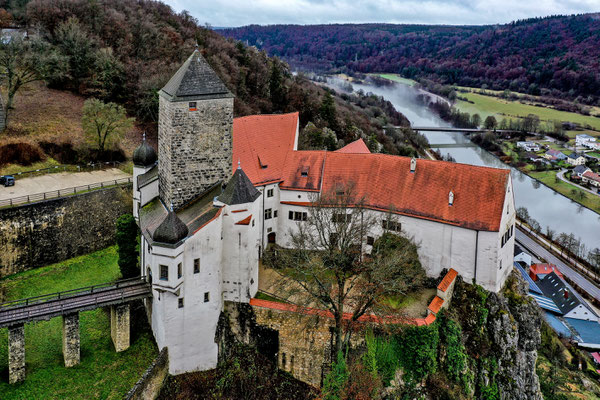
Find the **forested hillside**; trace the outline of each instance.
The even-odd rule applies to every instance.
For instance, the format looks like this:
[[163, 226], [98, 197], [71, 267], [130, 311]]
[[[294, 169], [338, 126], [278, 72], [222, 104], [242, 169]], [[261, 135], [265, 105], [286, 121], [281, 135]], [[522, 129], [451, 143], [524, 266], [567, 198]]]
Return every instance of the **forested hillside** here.
[[600, 14], [587, 14], [574, 16], [557, 16], [524, 20], [504, 25], [480, 26], [438, 26], [373, 24], [296, 26], [292, 25], [250, 26], [222, 31], [225, 35], [239, 39], [284, 59], [296, 68], [332, 72], [386, 72], [399, 73], [408, 78], [429, 78], [442, 83], [480, 87], [484, 85], [492, 89], [502, 90], [506, 89], [533, 94], [576, 99], [581, 103], [598, 105], [600, 100], [600, 65], [598, 61], [600, 54]]
[[[115, 0], [90, 1], [84, 0], [53, 1], [47, 0], [0, 1], [0, 26], [27, 29], [29, 38], [25, 41], [33, 44], [17, 51], [24, 65], [35, 71], [50, 88], [69, 91], [87, 98], [94, 97], [103, 101], [123, 104], [152, 137], [155, 130], [158, 110], [158, 91], [197, 46], [230, 90], [236, 95], [235, 116], [264, 113], [300, 112], [301, 127], [312, 121], [311, 133], [317, 144], [329, 141], [328, 147], [335, 148], [363, 136], [373, 148], [396, 154], [411, 154], [414, 150], [404, 136], [391, 138], [384, 135], [382, 127], [387, 124], [408, 126], [408, 121], [387, 102], [373, 96], [331, 96], [323, 89], [302, 76], [291, 75], [287, 64], [232, 39], [227, 39], [212, 30], [202, 26], [186, 12], [176, 13], [167, 5], [159, 1]], [[16, 136], [27, 136], [28, 132], [11, 130], [11, 119], [9, 119], [8, 133], [14, 143]], [[40, 97], [38, 107], [44, 107], [44, 99]], [[3, 139], [0, 133], [0, 147]]]

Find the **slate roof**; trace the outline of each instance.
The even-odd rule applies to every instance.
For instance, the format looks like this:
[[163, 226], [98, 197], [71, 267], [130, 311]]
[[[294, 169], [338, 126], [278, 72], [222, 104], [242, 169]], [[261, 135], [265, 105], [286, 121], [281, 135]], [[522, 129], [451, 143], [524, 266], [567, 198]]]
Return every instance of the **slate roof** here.
[[197, 49], [196, 49], [162, 89], [161, 94], [172, 101], [184, 101], [209, 98], [224, 98], [233, 96], [227, 88]]
[[140, 175], [137, 177], [138, 181], [138, 188], [140, 188], [144, 187], [148, 184], [158, 179], [158, 167], [156, 164], [155, 166], [145, 173]]
[[568, 154], [568, 158], [575, 160], [579, 158], [579, 157], [583, 157], [583, 155], [575, 152], [574, 152], [569, 155]]
[[573, 170], [574, 173], [577, 174], [581, 175], [582, 174], [589, 170], [589, 169], [587, 166], [583, 165], [578, 165], [580, 166], [576, 166]]
[[155, 150], [151, 147], [145, 139], [141, 145], [137, 147], [134, 151], [133, 156], [133, 163], [138, 166], [142, 166], [144, 167], [149, 166], [155, 164], [158, 158]]
[[553, 301], [563, 315], [566, 314], [581, 304], [577, 298], [565, 284], [563, 280], [555, 273], [552, 272], [542, 279], [537, 282], [538, 287], [540, 288], [546, 297]]
[[171, 210], [156, 229], [152, 236], [154, 242], [170, 244], [175, 244], [186, 238], [189, 232], [188, 228], [177, 216], [175, 212]]
[[241, 167], [238, 167], [232, 177], [229, 181], [224, 191], [219, 195], [218, 200], [225, 204], [232, 205], [248, 203], [252, 203], [260, 196], [260, 192], [256, 189]]

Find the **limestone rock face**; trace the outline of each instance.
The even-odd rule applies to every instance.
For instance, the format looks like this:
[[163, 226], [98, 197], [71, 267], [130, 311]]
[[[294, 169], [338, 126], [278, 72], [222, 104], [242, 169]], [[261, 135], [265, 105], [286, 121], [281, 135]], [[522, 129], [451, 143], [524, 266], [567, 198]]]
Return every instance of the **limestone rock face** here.
[[525, 284], [520, 277], [514, 275], [510, 281], [512, 294], [508, 298], [494, 293], [490, 294], [488, 301], [489, 314], [487, 326], [492, 344], [492, 350], [498, 358], [498, 383], [501, 399], [506, 400], [543, 400], [536, 371], [537, 349], [541, 343], [540, 326], [542, 317], [537, 307], [527, 295]]

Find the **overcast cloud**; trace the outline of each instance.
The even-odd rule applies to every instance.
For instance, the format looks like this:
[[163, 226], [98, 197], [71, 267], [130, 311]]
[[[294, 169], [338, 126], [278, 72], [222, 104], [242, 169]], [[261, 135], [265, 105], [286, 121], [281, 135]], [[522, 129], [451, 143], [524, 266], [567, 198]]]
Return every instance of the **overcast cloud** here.
[[406, 1], [386, 0], [163, 0], [177, 11], [187, 10], [202, 24], [207, 23], [216, 27], [230, 27], [254, 24], [306, 24], [384, 22], [389, 23], [434, 24], [486, 24], [505, 23], [518, 19], [557, 14], [575, 14], [593, 12], [600, 12], [600, 0], [430, 0], [422, 1], [412, 0]]

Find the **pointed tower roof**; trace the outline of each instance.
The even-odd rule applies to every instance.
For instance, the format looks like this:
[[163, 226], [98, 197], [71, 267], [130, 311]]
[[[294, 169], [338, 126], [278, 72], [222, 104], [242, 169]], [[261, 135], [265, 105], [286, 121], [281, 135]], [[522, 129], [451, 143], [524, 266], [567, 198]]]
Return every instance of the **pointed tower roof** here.
[[254, 186], [239, 165], [237, 170], [227, 184], [225, 189], [218, 198], [218, 200], [225, 204], [230, 205], [249, 203], [254, 202], [260, 195], [260, 193]]
[[172, 101], [184, 101], [208, 98], [215, 98], [234, 97], [200, 53], [197, 48], [162, 89], [160, 94]]
[[153, 241], [161, 243], [171, 244], [175, 244], [187, 237], [189, 232], [188, 228], [176, 214], [171, 205], [171, 209], [167, 215], [154, 232], [152, 236]]

